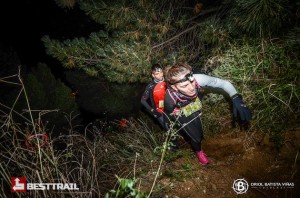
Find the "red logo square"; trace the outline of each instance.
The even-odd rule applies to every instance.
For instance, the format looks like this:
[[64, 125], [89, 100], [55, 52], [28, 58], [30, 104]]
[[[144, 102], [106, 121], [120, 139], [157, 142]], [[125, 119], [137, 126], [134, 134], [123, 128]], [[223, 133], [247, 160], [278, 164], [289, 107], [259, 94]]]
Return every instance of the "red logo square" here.
[[11, 192], [26, 192], [27, 188], [26, 190], [26, 177], [12, 177], [11, 179], [12, 187]]

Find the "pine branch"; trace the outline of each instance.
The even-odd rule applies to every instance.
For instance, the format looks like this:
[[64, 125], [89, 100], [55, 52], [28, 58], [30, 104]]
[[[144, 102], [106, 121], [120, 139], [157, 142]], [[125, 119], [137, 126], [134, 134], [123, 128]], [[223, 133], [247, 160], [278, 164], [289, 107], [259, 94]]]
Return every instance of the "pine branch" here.
[[[182, 35], [187, 33], [195, 28], [203, 22], [199, 22], [201, 23], [196, 23], [196, 24], [190, 27], [176, 35], [164, 42], [154, 46], [151, 48], [152, 50], [159, 47], [171, 42], [172, 41], [176, 39]], [[200, 16], [204, 16], [212, 13], [217, 11], [219, 9], [209, 9], [211, 10], [204, 11], [198, 15], [194, 17], [193, 17], [187, 21], [192, 21], [200, 17]]]

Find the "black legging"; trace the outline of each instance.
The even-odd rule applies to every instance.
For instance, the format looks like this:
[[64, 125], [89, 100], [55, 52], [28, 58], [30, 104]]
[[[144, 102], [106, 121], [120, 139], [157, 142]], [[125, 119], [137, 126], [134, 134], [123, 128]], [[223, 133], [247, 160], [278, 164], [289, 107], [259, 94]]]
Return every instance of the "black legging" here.
[[201, 142], [199, 143], [196, 142], [192, 140], [191, 139], [190, 144], [194, 152], [198, 152], [201, 151]]
[[168, 129], [166, 124], [165, 124], [163, 116], [159, 116], [161, 117], [157, 118], [157, 120], [164, 131], [167, 131]]
[[181, 124], [186, 124], [180, 132], [181, 136], [182, 135], [186, 142], [188, 142], [191, 146], [194, 152], [202, 151], [201, 150], [201, 142], [203, 138], [203, 132], [202, 123], [199, 114], [201, 113], [199, 112], [195, 112], [195, 113], [187, 117], [186, 117], [183, 115], [178, 119]]

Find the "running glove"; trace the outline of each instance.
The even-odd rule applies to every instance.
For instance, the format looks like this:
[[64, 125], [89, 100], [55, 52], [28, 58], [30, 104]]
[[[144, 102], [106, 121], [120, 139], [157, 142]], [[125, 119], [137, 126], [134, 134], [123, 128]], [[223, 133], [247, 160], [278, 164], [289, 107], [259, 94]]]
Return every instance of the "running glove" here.
[[233, 107], [233, 115], [235, 120], [241, 119], [240, 120], [243, 122], [247, 122], [251, 120], [252, 118], [252, 114], [251, 112], [242, 99], [242, 96], [238, 94], [237, 94], [232, 97]]

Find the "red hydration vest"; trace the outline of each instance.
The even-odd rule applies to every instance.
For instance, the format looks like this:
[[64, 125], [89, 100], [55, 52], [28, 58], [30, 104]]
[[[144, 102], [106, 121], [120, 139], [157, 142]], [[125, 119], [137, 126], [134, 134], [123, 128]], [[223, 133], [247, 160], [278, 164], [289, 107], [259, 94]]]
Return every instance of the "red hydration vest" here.
[[164, 108], [164, 101], [166, 89], [167, 88], [166, 86], [166, 82], [162, 81], [164, 82], [161, 82], [157, 83], [153, 90], [153, 98], [156, 108], [157, 111], [161, 113], [163, 112]]

